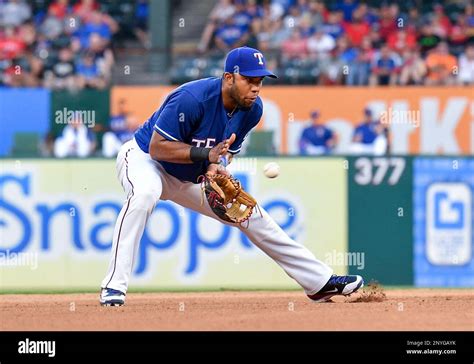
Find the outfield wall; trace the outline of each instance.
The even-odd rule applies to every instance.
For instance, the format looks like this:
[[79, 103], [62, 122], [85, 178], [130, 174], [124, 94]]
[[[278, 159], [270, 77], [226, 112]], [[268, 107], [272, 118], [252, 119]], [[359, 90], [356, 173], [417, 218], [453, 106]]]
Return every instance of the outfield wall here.
[[[291, 237], [308, 247], [320, 259], [333, 266], [338, 274], [353, 273], [390, 285], [474, 287], [473, 229], [474, 158], [459, 158], [405, 157], [395, 156], [390, 158], [353, 157], [349, 158], [276, 158], [283, 172], [277, 179], [266, 179], [261, 172], [264, 164], [271, 160], [264, 158], [239, 158], [232, 164], [234, 173]], [[110, 253], [113, 225], [125, 197], [116, 179], [114, 161], [104, 159], [66, 160], [2, 159], [0, 173], [0, 289], [45, 289], [97, 288], [105, 273]], [[259, 251], [239, 231], [166, 201], [158, 203], [142, 240], [132, 278], [132, 286], [161, 289], [278, 288], [297, 288], [296, 284], [269, 258]]]

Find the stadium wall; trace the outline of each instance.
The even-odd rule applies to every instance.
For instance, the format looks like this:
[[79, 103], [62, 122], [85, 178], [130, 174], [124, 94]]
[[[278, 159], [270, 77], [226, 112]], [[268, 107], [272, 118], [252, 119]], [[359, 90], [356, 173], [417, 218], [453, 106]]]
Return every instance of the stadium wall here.
[[8, 89], [0, 87], [0, 156], [8, 155], [13, 146], [15, 132], [35, 132], [43, 138], [49, 130], [50, 126], [51, 98], [51, 91], [44, 89]]
[[[276, 158], [283, 172], [276, 180], [266, 179], [261, 171], [268, 158], [240, 158], [235, 161], [232, 171], [269, 212], [288, 234], [314, 252], [317, 257], [334, 267], [336, 274], [357, 273], [386, 285], [413, 285], [423, 287], [474, 287], [473, 228], [474, 158], [422, 157], [395, 157], [306, 158]], [[20, 161], [3, 158], [0, 176], [0, 287], [5, 290], [97, 288], [108, 264], [113, 227], [124, 197], [115, 177], [114, 161], [104, 159], [68, 160], [27, 159]], [[272, 261], [251, 244], [240, 231], [184, 209], [168, 201], [159, 203], [151, 217], [139, 251], [130, 286], [158, 289], [175, 289], [264, 288], [278, 289], [297, 288], [296, 284]]]
[[[386, 116], [381, 120], [389, 126], [391, 134], [391, 150], [393, 154], [466, 155], [474, 155], [474, 95], [471, 88], [465, 87], [344, 87], [327, 87], [274, 86], [263, 88], [261, 94], [264, 104], [264, 114], [259, 128], [274, 131], [274, 143], [278, 152], [293, 155], [298, 154], [298, 140], [309, 118], [310, 110], [320, 109], [322, 121], [335, 131], [339, 138], [337, 152], [343, 154], [348, 153], [354, 127], [361, 122], [364, 108], [369, 107], [377, 115]], [[173, 88], [169, 87], [114, 87], [111, 93], [112, 111], [120, 99], [127, 99], [129, 108], [141, 122], [149, 118]]]
[[[356, 88], [340, 87], [327, 88], [288, 86], [265, 87], [261, 95], [264, 101], [264, 114], [258, 129], [273, 130], [275, 149], [281, 154], [298, 155], [298, 140], [309, 118], [310, 111], [314, 109], [320, 110], [323, 122], [333, 129], [338, 135], [336, 154], [346, 154], [350, 152], [350, 143], [354, 127], [361, 121], [364, 108], [369, 107], [388, 124], [391, 135], [391, 150], [393, 154], [458, 155], [474, 155], [474, 96], [471, 89], [466, 87], [417, 87], [377, 88], [360, 87]], [[55, 92], [39, 89], [0, 89], [0, 156], [10, 155], [15, 132], [30, 131], [37, 132], [42, 138], [48, 130], [57, 136], [64, 126], [62, 119], [58, 122], [57, 115], [64, 110], [94, 112], [94, 124], [107, 125], [111, 113], [115, 113], [120, 98], [126, 100], [128, 109], [133, 115], [138, 127], [159, 107], [173, 87], [168, 86], [150, 87], [118, 86], [106, 91], [86, 90], [77, 93]]]
[[[113, 228], [118, 213], [124, 201], [124, 195], [115, 177], [115, 166], [111, 160], [24, 160], [19, 164], [13, 160], [2, 160], [4, 167], [0, 175], [0, 188], [2, 192], [0, 201], [2, 241], [0, 245], [0, 286], [4, 289], [59, 288], [97, 288], [108, 266]], [[187, 286], [197, 288], [297, 288], [292, 280], [269, 258], [257, 250], [238, 229], [226, 226], [167, 201], [159, 202], [151, 217], [139, 250], [131, 285], [155, 288], [183, 288]], [[268, 159], [241, 159], [233, 165], [234, 174], [254, 196], [258, 196], [260, 202], [288, 234], [324, 259], [347, 251], [347, 181], [342, 159], [311, 160], [302, 158], [278, 160], [284, 173], [278, 178], [278, 183], [263, 176], [261, 170]], [[341, 275], [348, 270], [343, 263], [334, 262], [335, 271]], [[294, 180], [294, 176], [305, 174], [305, 179]], [[314, 181], [310, 186], [308, 180]]]

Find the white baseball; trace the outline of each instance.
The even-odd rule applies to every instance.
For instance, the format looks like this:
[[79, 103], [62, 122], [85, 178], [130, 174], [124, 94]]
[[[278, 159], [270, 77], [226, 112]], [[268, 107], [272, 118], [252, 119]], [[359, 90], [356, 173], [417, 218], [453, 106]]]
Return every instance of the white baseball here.
[[278, 176], [280, 172], [280, 166], [275, 162], [268, 162], [264, 167], [264, 173], [266, 177], [270, 178], [274, 178]]

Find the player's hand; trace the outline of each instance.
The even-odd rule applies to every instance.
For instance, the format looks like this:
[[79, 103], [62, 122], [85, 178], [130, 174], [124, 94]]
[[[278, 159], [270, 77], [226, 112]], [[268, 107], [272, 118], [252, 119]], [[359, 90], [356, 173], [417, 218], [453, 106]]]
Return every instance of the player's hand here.
[[223, 165], [215, 163], [212, 163], [208, 166], [207, 173], [205, 174], [209, 175], [224, 174], [222, 175], [230, 176], [230, 174]]
[[233, 133], [230, 138], [223, 141], [219, 143], [211, 149], [210, 153], [209, 154], [209, 161], [212, 163], [218, 163], [220, 157], [225, 155], [228, 151], [228, 149], [236, 139], [236, 135]]

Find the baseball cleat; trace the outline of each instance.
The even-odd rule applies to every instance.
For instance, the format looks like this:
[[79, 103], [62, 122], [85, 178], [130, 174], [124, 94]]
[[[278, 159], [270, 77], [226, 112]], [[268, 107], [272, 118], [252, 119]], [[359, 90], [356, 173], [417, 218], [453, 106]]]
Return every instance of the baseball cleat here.
[[100, 304], [103, 306], [120, 306], [124, 305], [125, 301], [125, 294], [122, 292], [114, 289], [108, 288], [104, 288], [101, 290], [100, 299]]
[[309, 298], [316, 302], [324, 302], [329, 300], [332, 296], [337, 295], [342, 295], [346, 296], [351, 294], [355, 292], [365, 284], [362, 277], [358, 275], [354, 275], [342, 276], [333, 275], [322, 289], [317, 293], [312, 295], [308, 295]]

